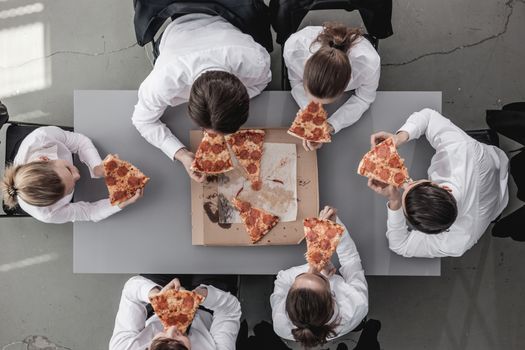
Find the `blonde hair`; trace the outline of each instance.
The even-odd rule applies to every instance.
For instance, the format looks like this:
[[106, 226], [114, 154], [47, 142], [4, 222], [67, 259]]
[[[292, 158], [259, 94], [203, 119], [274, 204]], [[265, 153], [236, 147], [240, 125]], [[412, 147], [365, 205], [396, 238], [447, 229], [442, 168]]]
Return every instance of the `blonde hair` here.
[[52, 163], [44, 161], [36, 161], [21, 165], [13, 165], [6, 167], [2, 181], [0, 185], [3, 197], [4, 204], [11, 209], [15, 207], [18, 202], [18, 198], [31, 205], [41, 207], [49, 206], [55, 203], [64, 196], [65, 186], [61, 179], [53, 167]]

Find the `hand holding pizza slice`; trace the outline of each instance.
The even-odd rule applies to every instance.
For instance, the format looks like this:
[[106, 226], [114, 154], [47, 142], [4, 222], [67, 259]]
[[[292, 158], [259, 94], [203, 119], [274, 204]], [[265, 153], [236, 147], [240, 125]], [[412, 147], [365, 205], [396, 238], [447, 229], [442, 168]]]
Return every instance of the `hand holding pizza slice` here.
[[105, 181], [109, 191], [110, 199], [112, 205], [123, 205], [132, 199], [136, 200], [139, 196], [150, 178], [146, 176], [137, 168], [130, 163], [120, 159], [115, 155], [108, 155], [103, 162]]
[[159, 318], [165, 329], [174, 326], [182, 333], [186, 333], [187, 329], [191, 323], [199, 306], [205, 298], [197, 292], [183, 290], [178, 288], [164, 288], [161, 292], [150, 297], [150, 301], [155, 313]]
[[327, 121], [327, 114], [322, 105], [322, 104], [311, 101], [305, 109], [299, 111], [288, 132], [291, 135], [312, 143], [327, 143], [331, 142], [330, 126]]
[[399, 188], [404, 183], [409, 180], [408, 171], [397, 151], [393, 138], [389, 137], [375, 146], [368, 152], [364, 155], [358, 167], [358, 174]]
[[341, 237], [345, 230], [343, 226], [338, 224], [331, 220], [323, 218], [308, 218], [303, 221], [305, 237], [307, 242], [306, 260], [316, 271], [320, 272], [329, 264], [330, 260], [338, 245]]

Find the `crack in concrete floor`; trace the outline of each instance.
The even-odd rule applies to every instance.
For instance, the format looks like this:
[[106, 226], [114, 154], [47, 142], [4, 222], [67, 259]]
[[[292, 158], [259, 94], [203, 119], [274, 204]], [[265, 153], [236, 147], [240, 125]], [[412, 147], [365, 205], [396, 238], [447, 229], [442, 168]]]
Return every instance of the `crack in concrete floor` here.
[[448, 50], [431, 52], [426, 53], [418, 56], [406, 61], [397, 63], [387, 63], [380, 65], [383, 67], [395, 67], [404, 66], [420, 60], [427, 57], [432, 56], [447, 55], [466, 48], [469, 48], [480, 45], [486, 42], [497, 38], [505, 34], [508, 30], [509, 23], [512, 16], [514, 12], [514, 7], [515, 3], [519, 2], [525, 5], [525, 0], [508, 0], [505, 4], [506, 7], [510, 9], [510, 10], [505, 20], [503, 29], [499, 32], [477, 41], [472, 43], [468, 44], [461, 45]]
[[46, 337], [41, 335], [29, 335], [24, 340], [20, 341], [16, 341], [2, 346], [1, 350], [7, 350], [14, 349], [13, 346], [18, 345], [25, 344], [25, 350], [58, 350], [62, 349], [67, 350], [72, 350], [71, 348], [60, 345], [50, 340]]
[[33, 62], [50, 58], [56, 55], [66, 54], [73, 55], [87, 56], [94, 57], [101, 56], [110, 55], [124, 51], [138, 46], [138, 43], [131, 44], [125, 47], [109, 51], [106, 51], [106, 41], [104, 41], [103, 50], [99, 52], [87, 52], [68, 50], [58, 50], [51, 53], [47, 55], [41, 57], [37, 57], [23, 62], [19, 64], [10, 66], [0, 66], [0, 69], [10, 69], [19, 68], [23, 66]]

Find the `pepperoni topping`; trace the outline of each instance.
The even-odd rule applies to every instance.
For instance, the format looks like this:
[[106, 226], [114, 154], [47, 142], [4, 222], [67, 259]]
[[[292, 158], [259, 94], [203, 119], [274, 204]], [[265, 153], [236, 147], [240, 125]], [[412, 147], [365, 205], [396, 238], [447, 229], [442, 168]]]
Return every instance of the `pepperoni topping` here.
[[251, 138], [254, 143], [259, 143], [263, 142], [264, 138], [264, 135], [260, 133], [253, 133]]
[[266, 225], [270, 225], [274, 223], [275, 219], [274, 221], [274, 216], [269, 214], [265, 214], [263, 217], [263, 221]]
[[313, 123], [316, 125], [322, 125], [325, 121], [325, 119], [324, 118], [320, 116], [316, 116], [313, 120]]
[[222, 160], [217, 160], [215, 164], [215, 165], [217, 168], [217, 170], [221, 170], [225, 168], [226, 163]]
[[221, 153], [224, 149], [224, 145], [220, 144], [213, 144], [212, 147], [212, 152], [216, 154], [217, 154]]
[[263, 235], [263, 232], [257, 227], [253, 227], [250, 233], [251, 236], [253, 241], [255, 242], [259, 240]]
[[107, 176], [105, 179], [106, 183], [108, 186], [112, 186], [116, 184], [117, 182], [117, 181], [114, 177], [110, 176]]
[[168, 308], [168, 304], [167, 299], [163, 297], [158, 297], [160, 298], [155, 298], [154, 301], [156, 308], [162, 310], [162, 309], [166, 309]]
[[211, 144], [207, 141], [202, 141], [202, 143], [200, 145], [201, 150], [205, 152], [208, 152], [210, 150], [211, 146]]
[[316, 224], [315, 220], [311, 219], [306, 219], [304, 222], [304, 226], [307, 227], [311, 228], [315, 226]]
[[207, 170], [211, 170], [213, 166], [213, 162], [210, 160], [203, 160], [202, 163], [202, 169], [206, 171]]
[[118, 167], [117, 163], [114, 161], [110, 161], [106, 163], [106, 166], [109, 171], [112, 171]]
[[114, 200], [118, 200], [123, 199], [126, 195], [126, 191], [118, 191], [113, 194], [113, 198]]
[[390, 157], [390, 148], [385, 144], [380, 144], [376, 150], [376, 155], [377, 153], [378, 157], [386, 159]]
[[244, 143], [244, 139], [243, 135], [238, 135], [234, 136], [234, 144], [238, 146], [240, 146]]
[[243, 150], [239, 153], [239, 158], [244, 160], [249, 158], [250, 156], [250, 154], [248, 150], [245, 149]]
[[384, 168], [380, 170], [378, 174], [380, 178], [384, 181], [387, 181], [390, 177], [390, 171], [388, 169]]
[[306, 122], [308, 122], [312, 121], [314, 117], [311, 113], [305, 112], [302, 116], [302, 120]]
[[323, 135], [323, 130], [320, 128], [316, 128], [312, 131], [312, 135], [313, 139], [317, 140], [321, 138]]
[[192, 309], [194, 305], [194, 301], [192, 296], [190, 295], [188, 295], [184, 297], [182, 304], [183, 309]]
[[250, 156], [252, 160], [257, 160], [261, 159], [262, 155], [261, 151], [255, 150], [251, 152]]
[[127, 181], [130, 186], [135, 187], [139, 186], [141, 182], [141, 179], [137, 177], [133, 176], [130, 176]]
[[306, 235], [307, 240], [312, 241], [313, 241], [317, 240], [318, 236], [313, 230], [308, 230], [307, 234]]
[[305, 135], [305, 131], [303, 127], [295, 126], [297, 127], [294, 127], [291, 131], [299, 136], [303, 136]]
[[123, 177], [124, 176], [129, 172], [129, 169], [128, 168], [124, 166], [120, 166], [117, 170], [117, 173], [118, 175]]
[[[246, 224], [252, 226], [256, 223], [256, 217], [254, 217], [251, 215], [250, 215], [246, 217]], [[252, 210], [250, 214], [251, 214], [255, 211]]]
[[250, 215], [252, 218], [256, 219], [260, 216], [260, 212], [257, 210], [252, 208], [251, 212], [250, 210]]
[[247, 170], [249, 174], [255, 174], [257, 172], [258, 168], [256, 164], [252, 163], [251, 163], [247, 166]]
[[405, 180], [405, 175], [403, 173], [399, 172], [394, 175], [394, 181], [397, 185], [401, 185]]
[[250, 203], [246, 202], [240, 202], [239, 207], [241, 212], [243, 212], [247, 211], [251, 209], [251, 207]]
[[400, 157], [392, 157], [389, 161], [389, 166], [393, 168], [401, 168], [401, 162], [399, 158]]
[[308, 112], [312, 113], [316, 113], [319, 109], [319, 107], [315, 102], [311, 102], [307, 107]]
[[173, 323], [181, 323], [183, 324], [189, 321], [188, 316], [185, 314], [178, 314], [173, 317]]
[[321, 241], [319, 245], [320, 245], [320, 247], [324, 250], [328, 250], [331, 246], [331, 244], [329, 240], [327, 239], [325, 239]]
[[322, 254], [319, 252], [315, 251], [310, 254], [310, 258], [315, 264], [319, 264], [322, 260]]
[[262, 182], [260, 181], [254, 181], [253, 183], [252, 181], [251, 187], [254, 191], [258, 191], [261, 190], [262, 186]]
[[364, 167], [366, 171], [371, 173], [372, 172], [375, 170], [376, 166], [373, 162], [367, 159], [365, 159], [364, 163]]
[[335, 228], [331, 227], [326, 230], [326, 236], [331, 239], [333, 239], [338, 234], [338, 230]]

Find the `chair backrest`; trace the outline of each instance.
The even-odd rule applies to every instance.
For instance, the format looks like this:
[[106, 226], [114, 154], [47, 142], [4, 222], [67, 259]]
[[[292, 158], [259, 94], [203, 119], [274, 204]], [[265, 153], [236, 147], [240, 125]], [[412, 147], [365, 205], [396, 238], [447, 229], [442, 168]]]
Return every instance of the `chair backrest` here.
[[277, 34], [277, 43], [283, 45], [290, 35], [297, 31], [301, 22], [309, 11], [316, 10], [339, 9], [348, 11], [359, 10], [365, 26], [369, 34], [379, 39], [383, 39], [392, 35], [393, 31], [391, 23], [392, 7], [392, 0], [270, 0], [270, 15], [272, 19], [272, 26]]
[[7, 108], [0, 100], [0, 130], [9, 120], [9, 115], [7, 109]]
[[152, 41], [164, 22], [169, 18], [173, 19], [187, 14], [196, 13], [202, 13], [212, 15], [219, 15], [238, 28], [243, 32], [252, 36], [254, 40], [264, 47], [269, 52], [273, 52], [273, 41], [270, 29], [270, 23], [269, 10], [262, 0], [217, 0], [213, 1], [205, 0], [182, 1], [174, 0], [159, 0], [155, 1], [147, 0], [134, 0], [135, 15], [134, 20], [135, 31], [138, 44], [142, 46]]
[[479, 142], [486, 144], [495, 146], [499, 147], [499, 137], [496, 131], [495, 131], [491, 129], [481, 129], [477, 130], [467, 130], [466, 133], [473, 138]]

